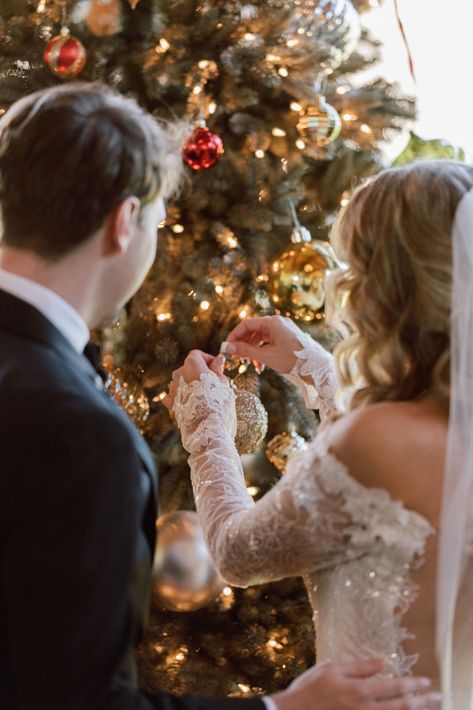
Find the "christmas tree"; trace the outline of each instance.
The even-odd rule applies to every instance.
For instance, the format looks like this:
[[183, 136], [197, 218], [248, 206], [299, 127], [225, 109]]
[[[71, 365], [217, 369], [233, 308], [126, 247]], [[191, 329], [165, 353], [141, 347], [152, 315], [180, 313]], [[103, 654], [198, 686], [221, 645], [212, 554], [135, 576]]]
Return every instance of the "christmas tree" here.
[[[63, 80], [99, 80], [132, 97], [159, 119], [188, 121], [191, 129], [183, 153], [187, 174], [181, 193], [169, 207], [160, 236], [157, 261], [147, 280], [113, 329], [104, 333], [111, 392], [134, 419], [154, 450], [160, 474], [160, 514], [194, 509], [186, 461], [174, 423], [162, 403], [172, 372], [193, 348], [216, 354], [222, 341], [239, 320], [252, 315], [278, 313], [290, 315], [329, 349], [336, 338], [324, 320], [324, 278], [337, 263], [325, 240], [338, 207], [347, 200], [354, 185], [384, 167], [379, 142], [390, 138], [414, 113], [413, 101], [399, 95], [397, 89], [381, 79], [358, 86], [356, 76], [379, 58], [379, 45], [361, 27], [359, 14], [378, 3], [373, 0], [162, 0], [2, 0], [0, 15], [0, 112], [25, 94]], [[303, 583], [296, 579], [242, 591], [221, 585], [200, 550], [193, 517], [179, 516], [164, 520], [161, 538], [174, 554], [166, 573], [176, 577], [167, 597], [158, 573], [149, 629], [139, 654], [141, 684], [148, 690], [242, 695], [280, 689], [313, 662], [313, 628]], [[252, 412], [264, 431], [266, 415], [259, 408], [246, 410], [247, 428], [240, 434], [249, 491], [257, 499], [278, 480], [287, 457], [314, 435], [318, 422], [289, 383], [269, 370], [260, 376], [246, 363], [230, 363], [229, 372], [241, 390], [260, 397], [269, 416], [265, 441], [248, 443], [256, 428]], [[198, 592], [193, 588], [196, 569], [208, 573]], [[180, 535], [191, 546], [172, 549]]]

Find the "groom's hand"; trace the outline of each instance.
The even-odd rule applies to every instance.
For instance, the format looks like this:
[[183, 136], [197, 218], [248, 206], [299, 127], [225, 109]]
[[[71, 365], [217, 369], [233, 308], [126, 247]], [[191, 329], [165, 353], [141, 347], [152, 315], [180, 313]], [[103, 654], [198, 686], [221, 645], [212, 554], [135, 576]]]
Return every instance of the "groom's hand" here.
[[198, 350], [193, 350], [188, 355], [182, 367], [174, 371], [171, 382], [169, 386], [169, 393], [162, 402], [171, 413], [173, 408], [178, 386], [182, 377], [188, 385], [195, 380], [199, 380], [203, 373], [213, 372], [223, 379], [227, 380], [223, 374], [224, 370], [225, 359], [223, 355], [213, 356]]
[[429, 710], [433, 708], [440, 708], [440, 697], [438, 693], [429, 692], [430, 680], [423, 678], [381, 678], [374, 676], [382, 670], [383, 660], [342, 663], [323, 663], [307, 671], [292, 683], [286, 691], [276, 694], [272, 698], [279, 710]]

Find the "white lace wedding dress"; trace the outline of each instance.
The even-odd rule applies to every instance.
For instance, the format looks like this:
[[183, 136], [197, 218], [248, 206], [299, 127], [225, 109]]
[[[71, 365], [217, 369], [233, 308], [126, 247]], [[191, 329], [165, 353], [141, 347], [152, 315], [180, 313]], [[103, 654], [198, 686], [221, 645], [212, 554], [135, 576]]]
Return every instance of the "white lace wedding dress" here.
[[[427, 520], [391, 498], [386, 491], [362, 486], [336, 457], [328, 451], [325, 430], [317, 436], [306, 451], [292, 459], [284, 476], [257, 504], [247, 492], [239, 455], [234, 444], [236, 420], [233, 390], [211, 372], [189, 385], [181, 379], [174, 408], [184, 446], [190, 454], [189, 462], [197, 509], [211, 554], [224, 579], [235, 586], [248, 586], [299, 575], [304, 577], [314, 614], [317, 659], [348, 660], [381, 657], [385, 659], [385, 672], [398, 676], [408, 674], [417, 657], [403, 653], [402, 642], [410, 636], [402, 626], [402, 616], [417, 594], [409, 573], [421, 564], [427, 538], [433, 531]], [[334, 396], [337, 385], [330, 356], [304, 334], [296, 366], [287, 378], [299, 387], [308, 407], [319, 410], [322, 420], [335, 410]]]

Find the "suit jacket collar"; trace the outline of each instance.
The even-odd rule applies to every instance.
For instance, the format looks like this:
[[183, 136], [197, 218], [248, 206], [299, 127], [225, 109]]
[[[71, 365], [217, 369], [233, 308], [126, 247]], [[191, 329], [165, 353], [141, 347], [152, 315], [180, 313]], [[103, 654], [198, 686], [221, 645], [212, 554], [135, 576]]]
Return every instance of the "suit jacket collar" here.
[[[85, 376], [95, 382], [98, 376], [96, 370], [85, 356], [76, 352], [70, 343], [54, 325], [34, 307], [18, 298], [0, 289], [0, 330], [7, 330], [27, 339], [40, 342], [56, 350], [62, 358], [71, 361], [75, 368]], [[150, 474], [152, 480], [154, 493], [156, 494], [155, 466], [151, 452], [145, 441], [139, 434], [127, 416], [120, 410], [128, 425], [133, 432], [134, 439], [139, 456]]]
[[78, 368], [90, 378], [95, 379], [96, 373], [90, 362], [81, 354], [77, 353], [69, 342], [55, 326], [39, 311], [35, 307], [11, 294], [0, 289], [0, 328], [14, 333], [26, 339], [41, 342], [59, 352], [63, 358], [73, 359]]

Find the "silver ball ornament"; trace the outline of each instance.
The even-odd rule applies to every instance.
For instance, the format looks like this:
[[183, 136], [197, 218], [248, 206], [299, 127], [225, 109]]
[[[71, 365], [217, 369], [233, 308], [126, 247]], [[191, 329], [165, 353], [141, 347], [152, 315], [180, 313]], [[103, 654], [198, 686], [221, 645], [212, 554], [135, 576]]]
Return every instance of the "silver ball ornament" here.
[[163, 607], [170, 611], [187, 612], [198, 610], [206, 606], [217, 598], [224, 587], [224, 583], [214, 566], [205, 543], [202, 529], [197, 514], [190, 511], [176, 511], [160, 516], [157, 521], [157, 540], [153, 570], [152, 600], [154, 605]]

